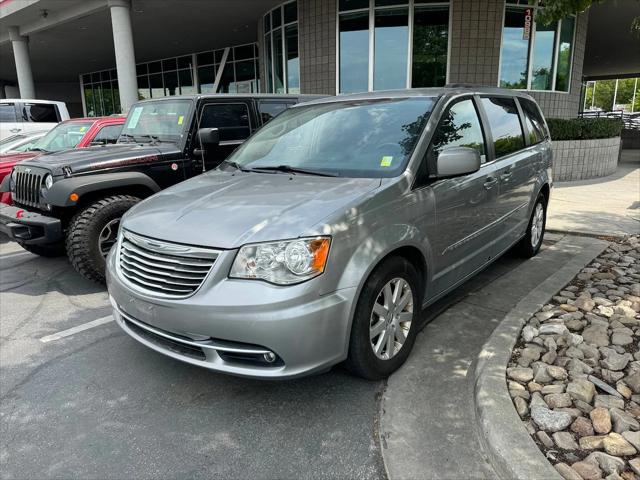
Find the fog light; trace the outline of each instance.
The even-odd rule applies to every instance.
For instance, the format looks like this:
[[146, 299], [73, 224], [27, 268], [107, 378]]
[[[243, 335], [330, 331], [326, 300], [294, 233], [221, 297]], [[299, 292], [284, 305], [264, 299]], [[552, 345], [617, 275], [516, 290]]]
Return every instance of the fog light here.
[[271, 363], [275, 362], [276, 358], [276, 355], [272, 352], [268, 352], [263, 354], [263, 357], [266, 362]]

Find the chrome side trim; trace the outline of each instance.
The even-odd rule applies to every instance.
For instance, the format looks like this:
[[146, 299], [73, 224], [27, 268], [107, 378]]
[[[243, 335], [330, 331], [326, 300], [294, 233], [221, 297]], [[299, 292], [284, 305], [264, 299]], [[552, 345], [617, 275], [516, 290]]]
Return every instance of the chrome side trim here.
[[166, 332], [139, 321], [124, 313], [121, 309], [116, 307], [116, 310], [119, 315], [128, 321], [134, 324], [141, 329], [170, 340], [174, 342], [210, 350], [234, 353], [255, 354], [257, 355], [271, 352], [270, 350], [257, 348], [245, 348], [231, 347], [219, 344], [214, 340], [210, 340], [206, 342], [192, 341], [179, 337], [173, 336]]
[[507, 218], [523, 208], [527, 207], [530, 203], [525, 202], [506, 214], [496, 220], [467, 236], [455, 243], [447, 247], [442, 253], [442, 256], [449, 252], [461, 246], [470, 241], [474, 238], [482, 234], [496, 225], [502, 222]]

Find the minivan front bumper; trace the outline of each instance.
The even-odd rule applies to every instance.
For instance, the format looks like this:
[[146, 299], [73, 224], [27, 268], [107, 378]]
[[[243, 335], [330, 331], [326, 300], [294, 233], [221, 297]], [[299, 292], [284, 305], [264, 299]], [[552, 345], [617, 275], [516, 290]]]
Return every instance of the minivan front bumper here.
[[[153, 298], [135, 290], [120, 278], [116, 269], [117, 248], [113, 248], [107, 260], [107, 284], [116, 322], [127, 334], [148, 347], [176, 359], [212, 370], [245, 377], [280, 379], [293, 378], [324, 371], [345, 359], [347, 354], [351, 312], [355, 300], [356, 288], [343, 289], [323, 296], [318, 294], [319, 289], [312, 283], [321, 281], [322, 276], [299, 285], [280, 287], [257, 281], [227, 279], [226, 271], [236, 252], [225, 252], [200, 289], [190, 297], [177, 299]], [[275, 353], [275, 361], [267, 362], [264, 353]]]

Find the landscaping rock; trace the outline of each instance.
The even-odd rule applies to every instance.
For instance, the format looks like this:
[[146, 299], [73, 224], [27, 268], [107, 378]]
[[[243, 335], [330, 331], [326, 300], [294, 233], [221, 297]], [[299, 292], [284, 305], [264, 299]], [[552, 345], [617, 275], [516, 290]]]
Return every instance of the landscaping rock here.
[[516, 409], [539, 447], [553, 464], [559, 475], [566, 479], [640, 480], [640, 349], [640, 234], [609, 245], [606, 251], [585, 268], [548, 303], [532, 316], [524, 327], [508, 370], [508, 388]]
[[625, 440], [626, 440], [630, 443], [639, 451], [640, 451], [640, 432], [636, 432], [626, 431], [621, 434]]
[[602, 472], [598, 464], [591, 462], [582, 461], [574, 463], [571, 467], [581, 476], [583, 480], [600, 480], [602, 477]]
[[583, 477], [579, 474], [571, 467], [564, 463], [560, 463], [553, 466], [556, 470], [564, 480], [583, 480]]
[[640, 430], [640, 425], [636, 419], [633, 416], [618, 408], [610, 408], [610, 413], [614, 428], [614, 432], [621, 433], [628, 431], [636, 431]]
[[622, 395], [615, 389], [605, 382], [604, 382], [596, 377], [590, 375], [586, 378], [597, 387], [609, 394], [622, 399]]
[[534, 407], [531, 411], [531, 417], [535, 424], [543, 430], [547, 432], [557, 432], [566, 429], [572, 422], [572, 416], [565, 412], [556, 412], [544, 407]]
[[617, 408], [624, 409], [624, 400], [616, 396], [608, 395], [596, 395], [595, 400], [594, 407], [603, 407], [608, 409], [613, 408]]
[[610, 455], [622, 457], [626, 456], [635, 455], [637, 452], [633, 445], [626, 440], [620, 434], [616, 433], [611, 433], [605, 437], [603, 441], [604, 449]]
[[605, 435], [599, 435], [597, 436], [591, 436], [583, 437], [579, 438], [579, 445], [581, 449], [586, 450], [594, 450], [598, 449], [599, 450], [604, 448], [604, 441]]
[[512, 379], [521, 382], [527, 382], [533, 379], [533, 370], [530, 368], [507, 368], [507, 376]]
[[554, 445], [554, 443], [550, 436], [545, 432], [543, 431], [538, 431], [537, 433], [536, 431], [536, 436], [541, 443], [546, 447], [551, 449]]
[[575, 440], [572, 434], [568, 432], [557, 432], [552, 434], [552, 437], [556, 445], [560, 448], [564, 450], [577, 450], [580, 448], [578, 444]]
[[570, 430], [575, 433], [579, 438], [587, 436], [594, 436], [595, 433], [592, 424], [590, 420], [584, 417], [580, 416], [574, 420], [570, 427]]
[[577, 400], [588, 403], [592, 403], [591, 402], [596, 392], [595, 387], [593, 383], [587, 379], [574, 379], [566, 388], [566, 393], [570, 395], [572, 399]]
[[591, 411], [589, 415], [595, 432], [602, 434], [606, 434], [610, 432], [612, 427], [610, 414], [607, 408], [600, 407], [596, 407]]
[[624, 470], [625, 466], [625, 461], [617, 457], [601, 452], [593, 452], [584, 460], [598, 464], [600, 468], [604, 471], [607, 476], [613, 473], [620, 473]]

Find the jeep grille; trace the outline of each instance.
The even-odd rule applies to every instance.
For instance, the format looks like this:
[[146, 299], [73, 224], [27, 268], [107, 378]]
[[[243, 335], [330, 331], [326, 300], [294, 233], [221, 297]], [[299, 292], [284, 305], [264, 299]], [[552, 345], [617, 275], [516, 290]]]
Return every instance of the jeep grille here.
[[152, 239], [124, 231], [118, 247], [118, 255], [117, 260], [120, 275], [135, 289], [151, 295], [176, 298], [190, 296], [200, 287], [218, 257], [219, 252], [215, 250], [189, 246]]
[[37, 207], [40, 205], [39, 193], [41, 188], [45, 172], [39, 171], [33, 171], [29, 169], [21, 168], [17, 168], [16, 173], [15, 184], [13, 194], [13, 201], [20, 204], [28, 206]]

